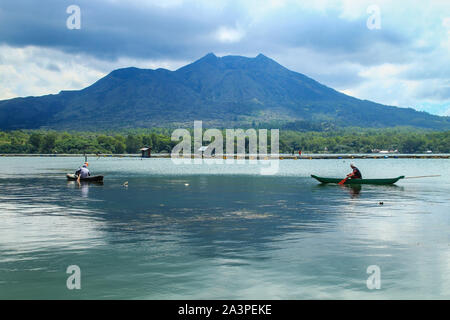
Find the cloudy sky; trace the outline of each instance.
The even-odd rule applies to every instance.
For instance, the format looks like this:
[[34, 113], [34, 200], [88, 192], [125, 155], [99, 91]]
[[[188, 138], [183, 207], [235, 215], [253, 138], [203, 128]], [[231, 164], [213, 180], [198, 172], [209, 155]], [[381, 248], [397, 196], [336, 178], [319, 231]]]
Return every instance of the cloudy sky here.
[[[292, 70], [302, 73], [338, 90], [356, 97], [390, 105], [410, 107], [441, 115], [450, 115], [450, 0], [423, 1], [337, 0], [146, 0], [0, 0], [0, 99], [24, 96], [57, 93], [61, 90], [84, 88], [116, 68], [132, 66], [144, 68], [165, 68], [174, 70], [211, 52], [219, 56], [230, 54], [252, 56], [262, 53]], [[71, 15], [66, 9], [76, 4], [81, 10], [80, 29], [69, 29], [66, 22]]]

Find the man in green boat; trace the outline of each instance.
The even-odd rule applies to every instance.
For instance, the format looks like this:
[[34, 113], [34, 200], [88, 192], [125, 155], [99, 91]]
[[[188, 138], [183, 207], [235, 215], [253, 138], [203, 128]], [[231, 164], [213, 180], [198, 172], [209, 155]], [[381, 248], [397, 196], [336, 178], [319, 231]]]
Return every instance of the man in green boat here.
[[359, 169], [352, 163], [351, 162], [350, 166], [352, 169], [353, 170], [352, 173], [348, 174], [347, 177], [347, 178], [352, 179], [362, 179], [362, 175]]

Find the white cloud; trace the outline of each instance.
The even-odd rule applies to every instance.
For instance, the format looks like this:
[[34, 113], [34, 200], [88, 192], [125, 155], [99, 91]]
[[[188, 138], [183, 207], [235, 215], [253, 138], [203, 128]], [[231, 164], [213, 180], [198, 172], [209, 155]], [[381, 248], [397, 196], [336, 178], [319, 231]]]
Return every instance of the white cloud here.
[[409, 67], [405, 65], [399, 65], [390, 63], [386, 63], [380, 65], [368, 67], [363, 68], [359, 73], [359, 75], [365, 78], [372, 79], [378, 79], [385, 80], [388, 78], [399, 75], [402, 72], [406, 70]]
[[0, 100], [21, 96], [55, 94], [62, 90], [77, 90], [87, 87], [114, 69], [132, 66], [151, 69], [162, 68], [173, 70], [185, 65], [188, 61], [158, 60], [143, 60], [127, 58], [121, 58], [116, 61], [101, 60], [85, 55], [72, 55], [53, 49], [35, 47], [15, 48], [3, 45], [0, 48]]
[[[151, 6], [164, 8], [177, 7], [181, 6], [185, 1], [183, 0], [127, 0], [127, 2], [131, 5], [137, 6], [140, 7], [153, 7]], [[102, 0], [113, 4], [119, 4], [124, 1], [118, 0]]]
[[450, 33], [450, 17], [447, 17], [443, 19], [442, 22], [442, 27], [443, 25], [445, 29], [446, 27], [447, 32]]
[[0, 79], [0, 87], [4, 88], [0, 92], [0, 99], [5, 99], [17, 96], [39, 95], [57, 93], [61, 90], [68, 89], [79, 89], [97, 80], [105, 74], [100, 71], [86, 64], [82, 59], [62, 53], [56, 50], [33, 47], [17, 48], [12, 48], [4, 45], [0, 47], [0, 59], [2, 62], [0, 66], [0, 71], [2, 75]]
[[239, 42], [245, 35], [245, 33], [242, 29], [238, 28], [232, 28], [224, 26], [220, 26], [215, 33], [215, 35], [216, 39], [220, 41], [220, 42], [229, 43]]

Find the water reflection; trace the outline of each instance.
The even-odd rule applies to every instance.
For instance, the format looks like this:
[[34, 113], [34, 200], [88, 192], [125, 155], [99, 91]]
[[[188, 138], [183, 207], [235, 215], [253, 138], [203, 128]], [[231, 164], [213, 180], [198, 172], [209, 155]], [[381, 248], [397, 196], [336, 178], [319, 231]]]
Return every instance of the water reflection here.
[[92, 181], [89, 182], [85, 181], [79, 181], [81, 182], [75, 181], [67, 181], [67, 185], [69, 188], [78, 189], [81, 191], [81, 196], [84, 198], [88, 198], [90, 185], [101, 186], [103, 186], [103, 180], [102, 182]]
[[393, 192], [393, 193], [388, 195], [389, 197], [393, 196], [401, 195], [405, 189], [403, 186], [399, 186], [395, 184], [391, 185], [362, 185], [352, 184], [354, 185], [346, 184], [342, 185], [334, 184], [318, 184], [312, 188], [315, 189], [331, 192], [337, 195], [342, 196], [342, 192], [334, 192], [338, 189], [350, 195], [350, 199], [355, 199], [359, 198], [367, 191], [368, 195], [375, 194], [383, 195]]
[[[360, 298], [421, 296], [436, 297], [449, 295], [448, 233], [449, 221], [444, 207], [449, 185], [417, 184], [413, 181], [401, 181], [404, 186], [355, 186], [321, 185], [309, 178], [302, 178], [297, 172], [310, 171], [315, 162], [282, 162], [281, 176], [265, 177], [231, 173], [220, 175], [208, 166], [202, 174], [193, 174], [163, 161], [101, 160], [108, 178], [103, 185], [66, 183], [64, 174], [71, 165], [66, 159], [61, 160], [61, 173], [36, 173], [0, 180], [0, 245], [0, 292], [8, 292], [8, 297], [55, 297], [72, 298], [74, 293], [64, 289], [65, 268], [70, 264], [80, 264], [87, 277], [85, 288], [78, 294], [85, 298], [243, 298]], [[366, 291], [365, 285], [367, 265], [379, 264], [384, 276], [383, 289], [376, 293]], [[137, 166], [148, 166], [146, 173], [139, 173]], [[323, 170], [323, 161], [313, 168]], [[124, 181], [129, 181], [129, 188], [123, 188]]]
[[343, 186], [347, 188], [352, 199], [357, 198], [358, 198], [362, 189], [362, 186], [360, 185], [350, 185], [346, 186]]
[[314, 187], [320, 189], [324, 191], [333, 192], [339, 190], [336, 194], [343, 196], [345, 192], [345, 194], [349, 194], [351, 199], [355, 199], [359, 197], [363, 188], [362, 185], [352, 184], [354, 185], [346, 184], [342, 185], [334, 184], [323, 184], [321, 183]]

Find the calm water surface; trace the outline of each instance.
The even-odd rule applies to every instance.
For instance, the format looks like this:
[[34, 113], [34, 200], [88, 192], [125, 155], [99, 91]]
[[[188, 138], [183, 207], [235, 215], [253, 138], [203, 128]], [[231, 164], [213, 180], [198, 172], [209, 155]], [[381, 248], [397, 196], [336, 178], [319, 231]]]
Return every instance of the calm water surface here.
[[[59, 299], [111, 298], [116, 299], [327, 299], [433, 298], [450, 299], [450, 160], [400, 159], [354, 160], [366, 178], [372, 178], [442, 174], [435, 178], [400, 180], [396, 186], [362, 186], [360, 190], [338, 185], [319, 185], [309, 174], [343, 178], [349, 171], [349, 160], [282, 160], [278, 174], [271, 176], [261, 176], [257, 165], [225, 165], [213, 164], [191, 165], [174, 165], [170, 159], [129, 159], [111, 158], [89, 159], [91, 172], [105, 175], [105, 184], [78, 184], [65, 181], [65, 172], [71, 172], [83, 162], [83, 158], [0, 158], [0, 298]], [[366, 268], [375, 264], [381, 269], [381, 290], [368, 290]], [[67, 290], [68, 265], [78, 265], [81, 269], [81, 290]]]

